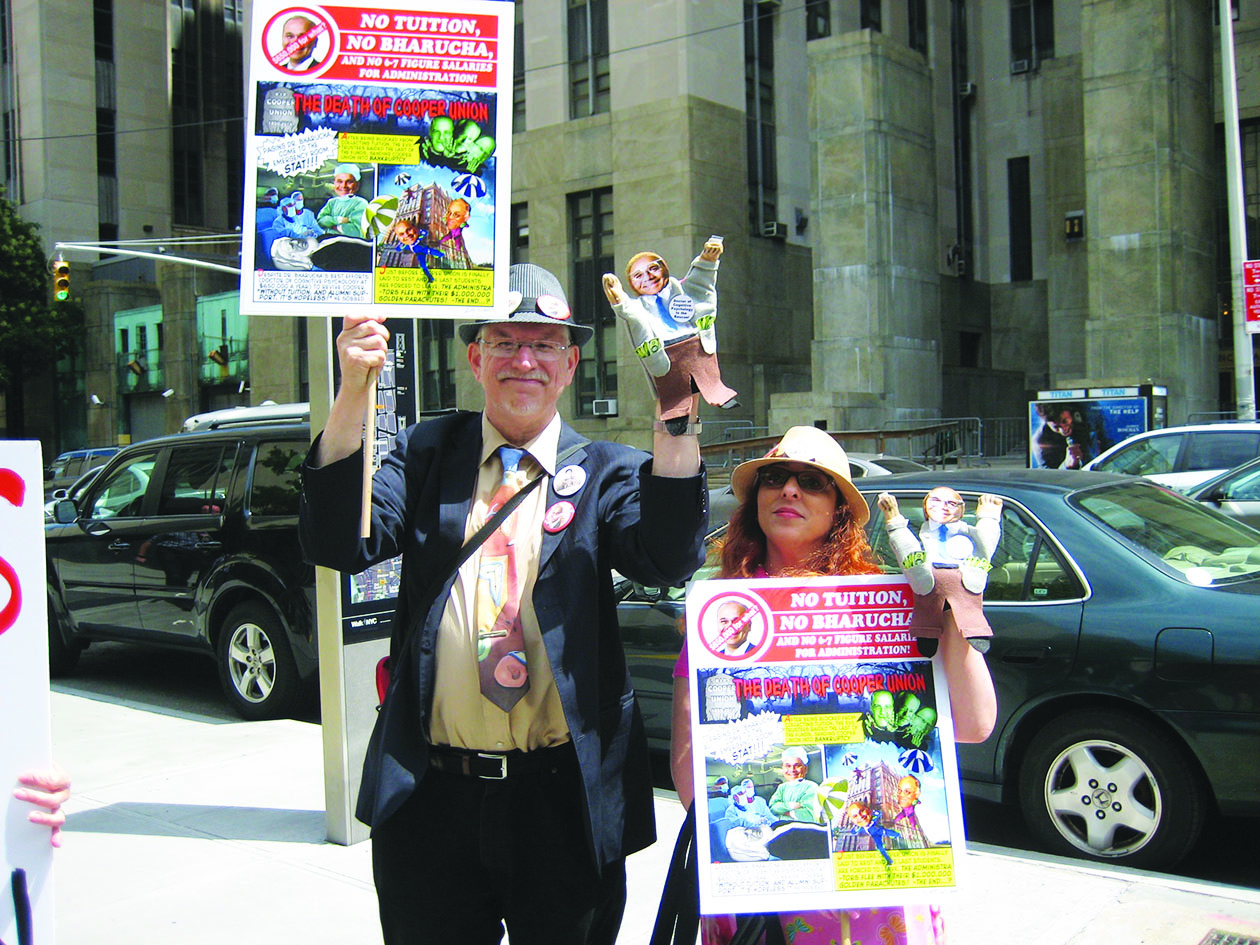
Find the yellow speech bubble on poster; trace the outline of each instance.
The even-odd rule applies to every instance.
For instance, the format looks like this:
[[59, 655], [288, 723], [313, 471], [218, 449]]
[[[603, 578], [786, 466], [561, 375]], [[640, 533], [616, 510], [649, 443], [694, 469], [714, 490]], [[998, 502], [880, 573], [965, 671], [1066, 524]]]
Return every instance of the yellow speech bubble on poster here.
[[419, 138], [412, 136], [344, 133], [338, 136], [338, 160], [351, 162], [414, 165], [419, 163]]
[[838, 713], [834, 714], [784, 716], [784, 744], [844, 744], [864, 741], [865, 736], [861, 723], [861, 715], [857, 713]]
[[934, 847], [929, 849], [906, 850], [891, 849], [892, 866], [887, 866], [882, 856], [875, 850], [859, 850], [833, 854], [836, 890], [860, 890], [880, 888], [947, 888], [955, 885], [954, 859], [952, 847]]
[[462, 306], [490, 306], [493, 300], [493, 270], [486, 269], [460, 270], [441, 270], [430, 260], [430, 269], [435, 281], [429, 283], [420, 267], [379, 268], [375, 270], [375, 302], [388, 303]]

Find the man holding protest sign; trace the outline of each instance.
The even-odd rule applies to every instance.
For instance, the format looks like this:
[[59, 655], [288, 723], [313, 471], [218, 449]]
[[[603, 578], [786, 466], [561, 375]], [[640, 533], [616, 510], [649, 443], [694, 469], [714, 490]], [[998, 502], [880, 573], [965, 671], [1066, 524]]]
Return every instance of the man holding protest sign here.
[[[337, 343], [342, 380], [330, 417], [303, 470], [302, 545], [312, 560], [350, 573], [402, 553], [403, 583], [391, 644], [392, 679], [367, 753], [357, 815], [372, 826], [373, 862], [385, 942], [436, 941], [500, 942], [505, 923], [514, 944], [614, 942], [625, 900], [624, 857], [655, 840], [647, 746], [620, 642], [609, 568], [655, 587], [681, 583], [702, 561], [708, 509], [694, 422], [678, 437], [658, 429], [654, 457], [617, 444], [587, 442], [559, 419], [556, 403], [578, 367], [578, 348], [593, 332], [574, 322], [556, 276], [534, 265], [511, 266], [506, 308], [459, 329], [473, 374], [485, 392], [485, 410], [431, 420], [405, 431], [374, 477], [369, 538], [359, 539], [362, 430], [371, 376], [383, 364], [388, 333], [377, 315], [347, 317]], [[507, 501], [520, 503], [460, 566], [456, 552]]]

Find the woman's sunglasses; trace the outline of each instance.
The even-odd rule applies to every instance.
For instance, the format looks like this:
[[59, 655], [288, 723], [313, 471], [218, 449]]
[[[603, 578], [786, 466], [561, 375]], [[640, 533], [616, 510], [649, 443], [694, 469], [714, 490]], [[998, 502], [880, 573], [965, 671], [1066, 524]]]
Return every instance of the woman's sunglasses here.
[[828, 475], [812, 469], [794, 470], [786, 466], [777, 464], [763, 467], [757, 473], [758, 486], [776, 489], [782, 488], [790, 478], [795, 478], [800, 489], [807, 493], [816, 494], [825, 493], [833, 484], [833, 480]]

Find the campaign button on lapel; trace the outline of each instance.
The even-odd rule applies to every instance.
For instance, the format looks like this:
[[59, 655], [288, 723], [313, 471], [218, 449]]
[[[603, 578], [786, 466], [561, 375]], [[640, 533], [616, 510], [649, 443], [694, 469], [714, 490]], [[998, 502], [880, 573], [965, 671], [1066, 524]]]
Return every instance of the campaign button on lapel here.
[[575, 515], [575, 506], [569, 501], [560, 501], [548, 508], [544, 514], [543, 525], [544, 530], [553, 534], [561, 531], [569, 525]]
[[587, 477], [587, 472], [579, 465], [569, 465], [559, 469], [553, 480], [553, 488], [555, 493], [560, 496], [569, 496], [579, 491], [585, 484]]

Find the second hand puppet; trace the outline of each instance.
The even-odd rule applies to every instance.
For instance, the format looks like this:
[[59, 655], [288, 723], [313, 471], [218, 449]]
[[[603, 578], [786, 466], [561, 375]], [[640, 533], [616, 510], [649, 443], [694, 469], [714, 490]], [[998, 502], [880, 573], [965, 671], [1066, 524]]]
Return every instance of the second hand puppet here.
[[879, 495], [877, 503], [885, 515], [885, 527], [898, 563], [916, 596], [909, 630], [917, 639], [921, 654], [932, 657], [946, 628], [946, 612], [953, 615], [953, 622], [972, 647], [981, 653], [988, 652], [992, 631], [983, 613], [983, 599], [992, 557], [1000, 540], [1002, 499], [988, 494], [979, 496], [974, 527], [963, 520], [965, 504], [958, 492], [946, 486], [932, 489], [924, 499], [925, 520], [917, 539], [911, 532], [894, 496], [886, 492]]
[[723, 384], [717, 357], [715, 324], [717, 313], [716, 276], [724, 241], [715, 235], [708, 240], [681, 281], [670, 276], [668, 266], [660, 256], [646, 251], [633, 256], [626, 267], [626, 276], [637, 297], [628, 297], [615, 273], [604, 273], [603, 290], [615, 313], [626, 322], [634, 350], [647, 371], [660, 400], [661, 417], [673, 435], [685, 433], [693, 394], [699, 392], [709, 404], [725, 408], [738, 407], [737, 392]]

